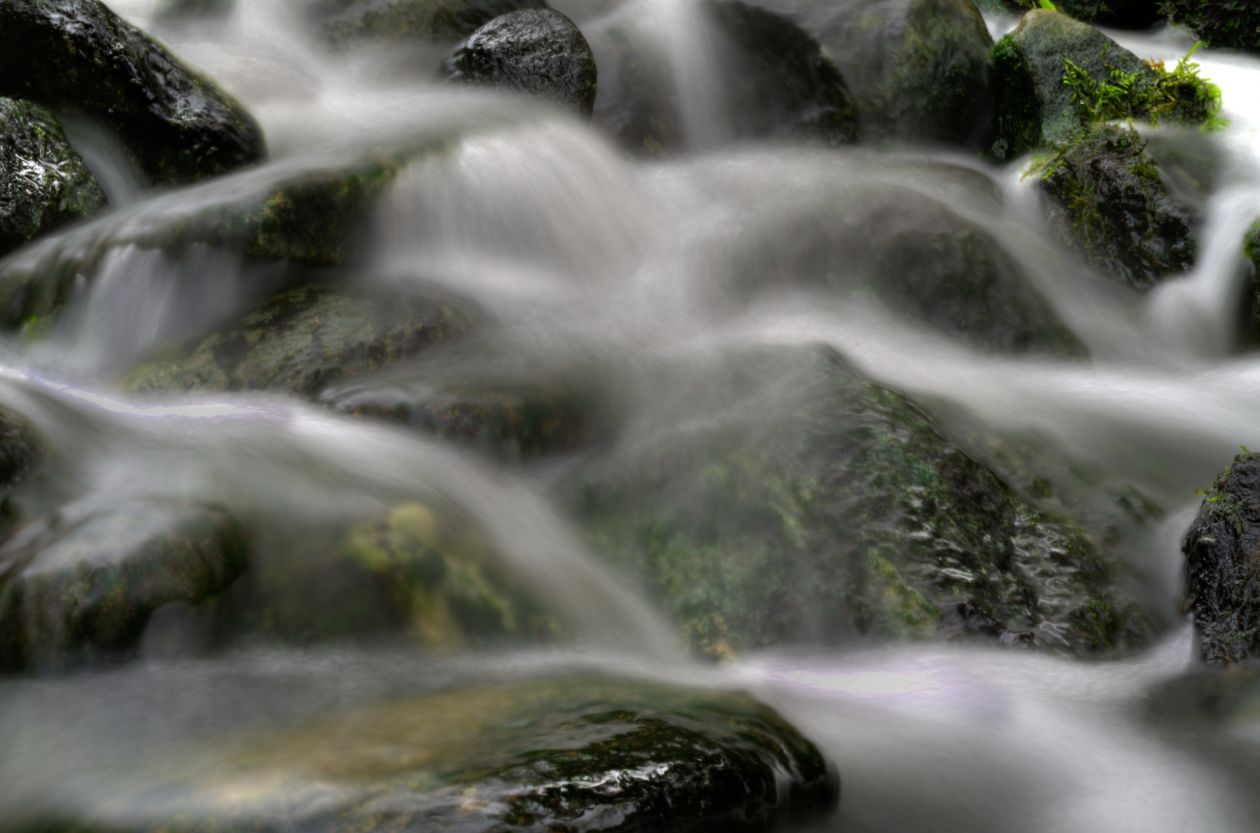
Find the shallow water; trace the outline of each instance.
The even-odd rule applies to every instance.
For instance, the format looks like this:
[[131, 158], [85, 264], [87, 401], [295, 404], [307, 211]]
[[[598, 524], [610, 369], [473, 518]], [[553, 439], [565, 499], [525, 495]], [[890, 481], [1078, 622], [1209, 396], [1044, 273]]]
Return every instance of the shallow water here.
[[[1213, 144], [1221, 159], [1220, 185], [1205, 202], [1200, 266], [1135, 303], [1060, 248], [1046, 232], [1021, 161], [993, 169], [953, 151], [921, 147], [835, 149], [730, 143], [697, 15], [678, 0], [586, 4], [556, 3], [589, 28], [626, 16], [648, 22], [644, 34], [668, 59], [687, 113], [688, 153], [663, 162], [633, 161], [591, 127], [544, 106], [499, 95], [452, 91], [407, 68], [419, 59], [381, 51], [332, 56], [301, 35], [282, 3], [246, 2], [227, 24], [161, 33], [179, 53], [212, 73], [260, 118], [275, 160], [260, 170], [166, 195], [143, 195], [117, 174], [107, 145], [87, 153], [117, 207], [111, 215], [13, 256], [40, 259], [95, 233], [117, 234], [378, 146], [397, 136], [463, 137], [445, 153], [423, 158], [399, 177], [362, 239], [353, 278], [407, 291], [439, 285], [473, 301], [493, 319], [467, 370], [491, 378], [520, 367], [624, 373], [624, 443], [723, 419], [730, 397], [702, 368], [750, 346], [829, 343], [867, 374], [1001, 435], [1053, 449], [1054, 456], [1146, 493], [1170, 509], [1166, 522], [1119, 553], [1171, 621], [1179, 605], [1179, 539], [1203, 486], [1242, 444], [1260, 449], [1260, 360], [1234, 350], [1241, 336], [1235, 310], [1249, 274], [1236, 244], [1260, 203], [1260, 60], [1200, 52], [1203, 74], [1222, 85], [1229, 129], [1189, 140]], [[1151, 720], [1146, 704], [1163, 683], [1191, 667], [1190, 631], [1179, 623], [1146, 655], [1093, 664], [991, 649], [920, 646], [770, 652], [722, 668], [688, 663], [662, 616], [588, 550], [551, 493], [554, 471], [500, 465], [459, 447], [282, 397], [238, 394], [134, 401], [113, 390], [112, 375], [151, 348], [210, 327], [257, 299], [267, 271], [228, 252], [195, 249], [177, 258], [131, 248], [117, 251], [43, 343], [5, 342], [0, 401], [40, 425], [61, 471], [49, 495], [162, 495], [214, 500], [278, 531], [371, 512], [415, 496], [457, 509], [488, 531], [506, 571], [541, 595], [574, 638], [562, 648], [426, 658], [393, 644], [370, 649], [248, 646], [220, 655], [181, 660], [180, 632], [155, 622], [140, 663], [88, 674], [0, 683], [0, 821], [56, 805], [92, 808], [115, 792], [155, 749], [222, 731], [264, 728], [325, 709], [484, 681], [589, 667], [701, 685], [746, 687], [783, 711], [838, 763], [845, 783], [841, 812], [824, 829], [875, 832], [1255, 831], [1260, 801], [1230, 776], [1239, 739], [1222, 726], [1186, 737]], [[732, 279], [749, 242], [793, 234], [792, 217], [860, 202], [873, 189], [899, 188], [909, 200], [933, 200], [994, 233], [1091, 351], [1092, 361], [993, 357], [948, 340], [866, 297], [828, 297], [794, 288], [743, 295]], [[1116, 36], [1141, 55], [1174, 62], [1190, 45], [1177, 33]], [[115, 2], [131, 19], [148, 24], [152, 1]]]

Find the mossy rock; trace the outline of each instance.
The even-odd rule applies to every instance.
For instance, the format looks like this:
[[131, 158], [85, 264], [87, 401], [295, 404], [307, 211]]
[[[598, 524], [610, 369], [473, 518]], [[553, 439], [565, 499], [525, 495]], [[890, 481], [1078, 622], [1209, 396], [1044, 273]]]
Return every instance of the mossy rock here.
[[482, 533], [457, 513], [420, 502], [407, 502], [349, 525], [306, 530], [258, 555], [250, 575], [221, 600], [214, 611], [215, 629], [221, 639], [262, 636], [296, 643], [403, 636], [429, 651], [447, 653], [478, 645], [549, 642], [560, 633], [560, 625], [511, 578]]
[[225, 331], [215, 333], [196, 344], [173, 349], [138, 366], [123, 379], [125, 389], [136, 392], [166, 392], [252, 390], [281, 391], [312, 398], [328, 386], [378, 369], [461, 335], [469, 326], [469, 313], [446, 298], [383, 291], [343, 284], [317, 284], [298, 287], [278, 294]]
[[60, 125], [50, 111], [29, 102], [0, 98], [0, 257], [43, 234], [64, 224], [89, 217], [106, 207], [106, 196], [79, 155], [70, 145]]
[[1260, 548], [1260, 455], [1243, 452], [1225, 468], [1204, 498], [1198, 515], [1185, 536], [1182, 546], [1186, 559], [1186, 607], [1193, 615], [1200, 657], [1210, 665], [1229, 666], [1260, 659], [1260, 561], [1255, 557]]
[[859, 133], [857, 107], [833, 60], [810, 35], [790, 19], [755, 5], [731, 0], [703, 0], [697, 11], [707, 30], [719, 74], [716, 80], [715, 118], [721, 123], [705, 126], [714, 136], [687, 136], [688, 114], [683, 112], [671, 70], [671, 56], [655, 51], [647, 22], [619, 15], [587, 31], [600, 71], [600, 92], [595, 105], [594, 121], [634, 153], [652, 155], [683, 149], [690, 142], [767, 138], [801, 139], [835, 145], [853, 142]]
[[866, 381], [829, 351], [785, 351], [732, 358], [729, 399], [710, 400], [716, 414], [665, 417], [665, 424], [713, 426], [658, 433], [653, 443], [634, 443], [579, 472], [566, 494], [577, 519], [587, 531], [592, 549], [640, 583], [673, 617], [698, 653], [717, 656], [776, 645], [972, 637], [1083, 656], [1141, 644], [1148, 637], [1147, 617], [1113, 587], [1114, 571], [1094, 540], [1071, 523], [1046, 516], [1014, 493], [1000, 478], [941, 435], [926, 415], [902, 396]]
[[1186, 26], [1199, 38], [1210, 46], [1237, 49], [1252, 52], [1260, 52], [1260, 7], [1249, 0], [1161, 0], [1161, 9], [1172, 21]]
[[208, 506], [154, 499], [115, 504], [84, 501], [63, 507], [50, 516], [28, 522], [0, 548], [0, 672], [54, 669], [95, 659], [115, 657], [136, 647], [151, 616], [163, 606], [176, 603], [200, 605], [223, 591], [245, 571], [248, 557], [246, 538], [240, 526], [222, 510]]
[[864, 182], [856, 176], [836, 190], [823, 191], [768, 220], [765, 225], [743, 232], [719, 272], [733, 280], [742, 295], [794, 287], [820, 290], [827, 296], [873, 299], [893, 313], [989, 353], [1083, 355], [1087, 351], [992, 231], [956, 210], [953, 203], [908, 184], [917, 178], [947, 181], [963, 196], [960, 202], [990, 202], [996, 214], [999, 197], [986, 193], [988, 181], [970, 181], [946, 166], [926, 166], [921, 170], [908, 169], [892, 174], [883, 166], [879, 180]]
[[988, 57], [993, 41], [980, 14], [971, 0], [857, 0], [841, 4], [802, 4], [801, 17], [807, 29], [815, 34], [835, 61], [857, 103], [859, 116], [865, 133], [907, 140], [978, 144], [988, 129], [990, 92]]
[[453, 82], [498, 87], [530, 94], [559, 104], [589, 118], [593, 109], [597, 87], [597, 69], [590, 47], [579, 29], [564, 15], [549, 9], [526, 9], [499, 16], [477, 30], [452, 53], [444, 63], [442, 73]]
[[313, 0], [309, 5], [309, 12], [319, 34], [330, 44], [339, 48], [347, 48], [365, 42], [395, 41], [456, 41], [467, 37], [496, 17], [523, 9], [547, 8], [544, 0]]
[[565, 676], [530, 682], [485, 684], [307, 717], [287, 728], [217, 735], [184, 747], [168, 742], [152, 753], [137, 775], [105, 800], [58, 808], [40, 829], [137, 833], [180, 833], [210, 829], [246, 832], [312, 830], [342, 833], [394, 830], [456, 830], [472, 833], [512, 830], [603, 831], [607, 833], [751, 833], [817, 821], [833, 811], [839, 796], [838, 776], [816, 747], [775, 712], [745, 695], [687, 689], [617, 678]]
[[[1054, 6], [1060, 12], [1082, 21], [1112, 27], [1141, 30], [1150, 28], [1161, 19], [1160, 0], [1055, 0]], [[1042, 7], [1038, 0], [996, 0], [992, 5], [1001, 4], [1012, 10], [1022, 12]]]
[[1016, 30], [995, 44], [991, 54], [994, 97], [994, 137], [990, 152], [998, 159], [1012, 159], [1044, 145], [1058, 146], [1074, 140], [1090, 122], [1127, 118], [1197, 125], [1213, 123], [1220, 109], [1219, 91], [1185, 67], [1170, 71], [1157, 64], [1149, 64], [1093, 27], [1058, 12], [1038, 9], [1025, 14]]
[[1089, 261], [1106, 274], [1142, 290], [1173, 274], [1183, 273], [1193, 267], [1198, 249], [1193, 211], [1169, 193], [1154, 159], [1147, 153], [1140, 137], [1133, 130], [1111, 127], [1096, 127], [1063, 149], [1038, 171], [1040, 188], [1053, 201], [1049, 219], [1070, 245], [1083, 252]]
[[241, 105], [97, 0], [11, 0], [0, 6], [0, 94], [30, 100], [58, 111], [75, 111], [98, 121], [115, 131], [143, 174], [155, 185], [179, 185], [211, 178], [259, 161], [266, 154], [261, 129]]
[[123, 217], [109, 216], [75, 229], [0, 265], [0, 328], [28, 328], [34, 323], [47, 324], [74, 295], [81, 283], [91, 280], [108, 255], [128, 247], [178, 252], [196, 245], [239, 251], [257, 261], [287, 261], [305, 266], [341, 266], [352, 260], [354, 239], [375, 204], [408, 158], [425, 151], [400, 149], [397, 153], [363, 158], [335, 166], [317, 165], [296, 170], [278, 169], [232, 189], [216, 187], [201, 200], [169, 203], [160, 199]]

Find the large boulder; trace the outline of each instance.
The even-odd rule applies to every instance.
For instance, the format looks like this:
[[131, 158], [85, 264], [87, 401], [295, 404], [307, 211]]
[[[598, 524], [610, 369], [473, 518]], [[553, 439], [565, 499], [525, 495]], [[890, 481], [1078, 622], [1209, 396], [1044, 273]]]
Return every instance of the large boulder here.
[[63, 667], [69, 664], [116, 655], [137, 647], [151, 616], [163, 606], [178, 603], [200, 605], [224, 590], [247, 568], [247, 545], [241, 527], [227, 514], [218, 508], [163, 500], [137, 500], [118, 505], [85, 501], [68, 505], [49, 516], [26, 523], [0, 549], [0, 671], [10, 672]]
[[59, 123], [49, 111], [29, 102], [0, 98], [0, 256], [63, 224], [91, 216], [106, 206], [106, 196], [80, 156], [70, 145]]
[[[594, 122], [613, 134], [632, 152], [653, 154], [685, 147], [688, 142], [752, 138], [784, 137], [841, 144], [853, 141], [858, 135], [857, 108], [834, 62], [813, 38], [790, 19], [754, 5], [732, 0], [703, 0], [695, 10], [709, 37], [710, 56], [716, 69], [713, 88], [704, 92], [716, 98], [703, 103], [714, 112], [700, 114], [683, 112], [696, 103], [683, 100], [677, 87], [680, 57], [661, 45], [658, 20], [627, 19], [623, 14], [588, 32], [600, 71], [600, 92], [595, 105]], [[706, 135], [689, 135], [689, 127], [698, 118], [710, 118], [717, 123], [691, 127], [690, 131], [702, 130]]]
[[1260, 542], [1260, 455], [1245, 452], [1235, 458], [1206, 493], [1198, 515], [1185, 536], [1182, 546], [1186, 559], [1186, 606], [1193, 615], [1200, 656], [1208, 664], [1228, 666], [1260, 657]]
[[241, 105], [97, 0], [13, 0], [0, 5], [0, 94], [31, 100], [57, 111], [72, 111], [93, 118], [116, 132], [144, 175], [155, 185], [177, 185], [207, 179], [258, 161], [265, 155], [261, 130]]
[[1146, 638], [1147, 618], [1112, 585], [1116, 575], [1094, 539], [1072, 525], [1044, 515], [988, 469], [941, 435], [926, 415], [903, 397], [862, 378], [835, 355], [825, 351], [787, 351], [731, 357], [725, 393], [712, 370], [689, 368], [687, 378], [705, 379], [702, 413], [658, 414], [662, 426], [580, 471], [566, 494], [595, 551], [635, 579], [670, 613], [697, 652], [718, 657], [772, 645], [972, 637], [1078, 655], [1132, 646]]
[[1196, 67], [1187, 58], [1172, 70], [1142, 60], [1093, 27], [1058, 12], [1037, 9], [1025, 15], [1016, 30], [995, 44], [991, 55], [995, 103], [992, 154], [999, 159], [1012, 159], [1044, 144], [1059, 145], [1072, 140], [1091, 122], [1136, 119], [1200, 125], [1211, 123], [1220, 110], [1220, 90], [1198, 76]]
[[1210, 46], [1260, 52], [1260, 7], [1249, 0], [1162, 0], [1162, 9], [1174, 22], [1187, 26], [1200, 39]]
[[594, 57], [581, 31], [564, 15], [548, 9], [527, 9], [500, 16], [475, 31], [444, 63], [443, 72], [450, 81], [481, 85], [491, 85], [527, 93], [558, 103], [587, 117], [591, 115], [596, 97], [597, 73]]
[[335, 284], [311, 284], [281, 292], [227, 328], [191, 345], [177, 346], [135, 368], [123, 382], [129, 390], [140, 392], [251, 390], [281, 391], [314, 398], [327, 386], [376, 370], [451, 339], [468, 329], [469, 313], [448, 299]]
[[[628, 679], [570, 675], [523, 682], [482, 684], [356, 706], [336, 705], [314, 715], [300, 715], [286, 727], [215, 733], [184, 744], [165, 739], [130, 770], [137, 775], [106, 793], [94, 790], [77, 802], [59, 802], [26, 829], [191, 833], [200, 830], [326, 831], [330, 833], [396, 830], [490, 833], [508, 830], [603, 831], [607, 833], [750, 833], [818, 822], [833, 810], [839, 797], [839, 777], [817, 748], [774, 711], [743, 694], [686, 689]], [[276, 681], [287, 692], [293, 683], [282, 678]], [[305, 700], [306, 691], [294, 691], [294, 700]], [[234, 725], [226, 711], [221, 725]], [[324, 673], [341, 674], [334, 664]]]
[[544, 0], [310, 0], [309, 11], [316, 28], [324, 39], [335, 47], [346, 48], [362, 42], [379, 41], [455, 41], [466, 37], [495, 18], [522, 9], [546, 8]]
[[990, 89], [988, 55], [993, 43], [981, 15], [971, 0], [858, 0], [840, 4], [810, 3], [806, 0], [775, 0], [775, 4], [797, 10], [803, 25], [819, 39], [838, 66], [857, 103], [864, 130], [893, 138], [972, 144], [982, 139], [988, 128]]
[[1039, 181], [1040, 188], [1051, 200], [1050, 220], [1067, 242], [1104, 273], [1142, 290], [1172, 274], [1185, 272], [1194, 265], [1197, 249], [1193, 210], [1169, 193], [1154, 159], [1147, 153], [1140, 137], [1130, 129], [1103, 126], [1091, 129], [1044, 164]]

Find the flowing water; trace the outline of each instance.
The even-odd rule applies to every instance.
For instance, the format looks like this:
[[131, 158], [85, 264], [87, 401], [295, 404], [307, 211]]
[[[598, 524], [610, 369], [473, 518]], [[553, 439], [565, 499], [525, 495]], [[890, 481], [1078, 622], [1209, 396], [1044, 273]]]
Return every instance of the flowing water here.
[[[624, 427], [631, 440], [723, 417], [700, 367], [750, 346], [829, 343], [869, 376], [928, 402], [942, 403], [998, 434], [1044, 443], [1058, 455], [1135, 486], [1173, 510], [1158, 530], [1123, 555], [1171, 617], [1179, 606], [1179, 539], [1203, 486], [1242, 443], [1260, 448], [1260, 360], [1235, 349], [1242, 338], [1237, 310], [1248, 275], [1237, 241], [1260, 210], [1260, 112], [1253, 103], [1260, 60], [1200, 52], [1203, 74], [1222, 85], [1229, 129], [1206, 138], [1220, 161], [1219, 185], [1205, 201], [1200, 266], [1134, 303], [1049, 238], [1021, 161], [996, 169], [958, 153], [930, 148], [835, 149], [729, 143], [702, 25], [685, 0], [556, 1], [587, 30], [631, 18], [676, 77], [689, 152], [668, 161], [632, 161], [593, 128], [537, 103], [443, 88], [409, 66], [417, 57], [383, 50], [331, 56], [306, 39], [281, 2], [243, 2], [228, 22], [164, 33], [177, 52], [215, 75], [264, 124], [273, 158], [263, 170], [156, 197], [143, 194], [121, 172], [109, 142], [72, 125], [116, 208], [93, 228], [133, 229], [405, 135], [463, 136], [444, 153], [422, 158], [399, 177], [360, 243], [356, 279], [397, 287], [443, 286], [475, 301], [495, 322], [466, 371], [491, 376], [523, 366], [625, 373]], [[0, 819], [51, 806], [95, 806], [153, 744], [271, 723], [336, 705], [484, 679], [527, 677], [569, 667], [599, 668], [701, 685], [745, 687], [783, 711], [838, 763], [845, 781], [842, 808], [825, 830], [1062, 833], [1069, 831], [1253, 831], [1260, 828], [1260, 800], [1238, 770], [1242, 730], [1221, 725], [1180, 733], [1151, 716], [1150, 698], [1191, 666], [1191, 632], [1180, 624], [1146, 655], [1097, 664], [976, 647], [913, 646], [768, 653], [718, 667], [688, 663], [664, 619], [588, 550], [549, 493], [551, 471], [503, 466], [449, 444], [279, 396], [237, 394], [134, 401], [110, 389], [110, 375], [153, 346], [209, 328], [258, 298], [268, 270], [229, 252], [196, 247], [177, 256], [127, 248], [116, 250], [45, 341], [5, 343], [0, 401], [38, 424], [63, 469], [58, 494], [195, 497], [286, 529], [353, 517], [420, 495], [458, 509], [488, 531], [507, 571], [540, 595], [576, 638], [564, 648], [429, 658], [387, 644], [376, 650], [247, 646], [225, 654], [179, 660], [179, 633], [156, 621], [137, 664], [91, 675], [0, 682]], [[911, 199], [936, 200], [994, 233], [1091, 351], [1092, 361], [993, 357], [946, 340], [862, 297], [833, 300], [799, 291], [740, 296], [728, 275], [750, 237], [788, 235], [801, 212], [861, 199], [870, 187], [898, 187]], [[1190, 45], [1177, 33], [1117, 37], [1141, 55], [1175, 61]], [[119, 11], [147, 26], [153, 3], [118, 0]], [[74, 230], [13, 257], [40, 258], [73, 240]]]

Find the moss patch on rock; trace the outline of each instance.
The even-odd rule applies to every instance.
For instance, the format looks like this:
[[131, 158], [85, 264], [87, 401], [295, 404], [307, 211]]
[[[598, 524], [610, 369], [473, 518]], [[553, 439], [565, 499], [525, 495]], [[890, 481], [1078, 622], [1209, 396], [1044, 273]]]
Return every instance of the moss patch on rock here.
[[1173, 21], [1186, 26], [1205, 42], [1214, 47], [1239, 49], [1251, 52], [1260, 52], [1260, 7], [1248, 0], [1161, 0], [1161, 9]]

